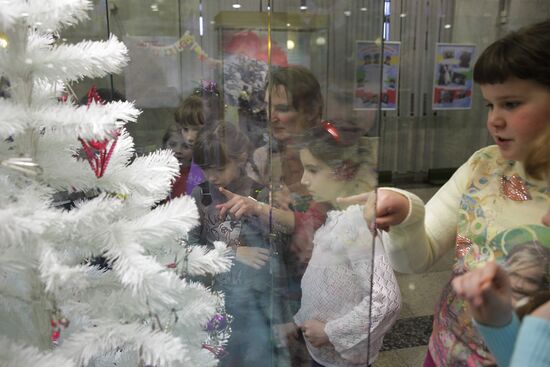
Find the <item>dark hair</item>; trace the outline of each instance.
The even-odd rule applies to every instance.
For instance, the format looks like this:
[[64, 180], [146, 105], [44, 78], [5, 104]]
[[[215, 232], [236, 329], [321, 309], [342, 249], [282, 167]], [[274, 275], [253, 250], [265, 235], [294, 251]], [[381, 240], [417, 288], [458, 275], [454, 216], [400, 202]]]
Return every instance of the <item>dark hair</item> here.
[[196, 127], [200, 127], [204, 126], [206, 122], [205, 117], [203, 111], [204, 110], [203, 101], [201, 97], [196, 95], [191, 95], [185, 99], [175, 111], [174, 116], [176, 123], [183, 127], [193, 126]]
[[190, 95], [183, 100], [176, 110], [174, 116], [177, 123], [183, 126], [193, 126], [200, 127], [223, 119], [224, 105], [224, 100], [222, 94], [218, 91], [216, 83], [211, 81], [202, 81], [200, 86], [196, 87]]
[[307, 121], [309, 125], [304, 127], [310, 127], [316, 124], [321, 117], [323, 112], [323, 101], [320, 84], [314, 74], [305, 67], [297, 65], [291, 65], [284, 67], [277, 67], [273, 69], [269, 76], [267, 87], [267, 91], [282, 85], [285, 89], [294, 109], [298, 111], [306, 113], [312, 117], [311, 121]]
[[220, 121], [206, 129], [202, 130], [199, 134], [193, 150], [193, 159], [196, 164], [202, 168], [213, 167], [223, 167], [228, 163], [232, 161], [241, 160], [246, 161], [250, 155], [251, 145], [246, 135], [238, 130], [231, 122]]
[[512, 77], [527, 80], [532, 80], [550, 89], [550, 69], [549, 65], [550, 55], [550, 18], [542, 22], [531, 25], [510, 33], [492, 44], [485, 49], [477, 61], [474, 68], [474, 81], [480, 84], [491, 84], [502, 83]]
[[167, 147], [167, 143], [171, 136], [179, 134], [181, 137], [181, 128], [182, 127], [177, 124], [173, 123], [169, 125], [162, 138], [162, 147], [165, 148]]
[[321, 124], [305, 131], [298, 144], [300, 149], [307, 149], [317, 159], [325, 163], [330, 167], [334, 169], [341, 169], [343, 166], [352, 167], [356, 170], [360, 164], [358, 154], [358, 139], [361, 135], [353, 132], [353, 128], [345, 129], [352, 126], [342, 121], [322, 121]]

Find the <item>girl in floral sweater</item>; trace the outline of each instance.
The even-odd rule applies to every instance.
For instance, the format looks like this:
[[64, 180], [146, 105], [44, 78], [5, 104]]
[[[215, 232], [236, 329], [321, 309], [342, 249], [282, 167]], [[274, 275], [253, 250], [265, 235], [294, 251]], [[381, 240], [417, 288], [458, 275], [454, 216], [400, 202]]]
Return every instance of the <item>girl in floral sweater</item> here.
[[[511, 257], [518, 258], [519, 251], [537, 248], [542, 260], [550, 246], [550, 229], [542, 224], [540, 219], [546, 212], [550, 203], [547, 183], [526, 173], [524, 164], [530, 145], [550, 123], [550, 69], [547, 64], [550, 59], [550, 19], [508, 35], [492, 44], [482, 54], [474, 67], [474, 80], [479, 84], [488, 108], [487, 127], [496, 144], [479, 150], [462, 166], [425, 206], [419, 198], [403, 190], [391, 189], [378, 189], [375, 226], [389, 231], [389, 240], [385, 242], [386, 250], [395, 269], [404, 272], [419, 272], [428, 268], [448, 250], [454, 249], [455, 261], [451, 278], [445, 287], [435, 311], [433, 329], [424, 366], [486, 366], [497, 364], [473, 325], [471, 310], [467, 302], [452, 289], [451, 282], [455, 277], [491, 261], [510, 267]], [[519, 298], [548, 287], [548, 267], [522, 267], [514, 265], [514, 270], [509, 275], [517, 280], [514, 292]]]

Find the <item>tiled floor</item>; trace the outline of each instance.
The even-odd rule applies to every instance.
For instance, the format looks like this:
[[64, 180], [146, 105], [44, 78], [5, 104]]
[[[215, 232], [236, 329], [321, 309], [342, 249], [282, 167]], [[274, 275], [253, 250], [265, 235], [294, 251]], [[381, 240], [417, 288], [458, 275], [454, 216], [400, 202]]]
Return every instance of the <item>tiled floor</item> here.
[[[402, 294], [402, 309], [398, 322], [390, 332], [385, 337], [383, 350], [374, 364], [374, 367], [417, 367], [422, 365], [427, 349], [427, 342], [431, 328], [431, 318], [433, 314], [434, 306], [437, 301], [442, 288], [448, 282], [453, 256], [452, 250], [444, 256], [426, 272], [421, 274], [396, 274]], [[419, 188], [410, 188], [409, 191], [413, 192], [426, 202], [437, 191], [438, 187], [421, 187]]]

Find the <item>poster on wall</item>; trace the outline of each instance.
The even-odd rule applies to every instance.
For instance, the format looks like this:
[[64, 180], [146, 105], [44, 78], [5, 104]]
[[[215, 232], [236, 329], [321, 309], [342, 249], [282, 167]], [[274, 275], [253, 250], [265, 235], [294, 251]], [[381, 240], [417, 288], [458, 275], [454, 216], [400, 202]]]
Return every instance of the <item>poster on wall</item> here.
[[436, 48], [434, 71], [434, 80], [432, 106], [432, 110], [447, 110], [470, 109], [472, 104], [473, 80], [473, 66], [475, 50], [475, 45], [465, 44], [459, 44], [437, 43]]
[[379, 44], [374, 41], [357, 41], [356, 46], [356, 58], [354, 96], [354, 109], [358, 110], [373, 109], [378, 109], [380, 104], [381, 110], [396, 110], [398, 101], [399, 68], [400, 60], [400, 42], [385, 42], [383, 53]]

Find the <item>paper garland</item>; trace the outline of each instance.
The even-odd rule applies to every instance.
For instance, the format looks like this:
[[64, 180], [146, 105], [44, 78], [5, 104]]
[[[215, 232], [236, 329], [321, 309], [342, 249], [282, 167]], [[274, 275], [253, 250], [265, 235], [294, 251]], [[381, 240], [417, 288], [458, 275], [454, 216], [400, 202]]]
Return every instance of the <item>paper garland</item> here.
[[145, 48], [149, 48], [153, 50], [157, 55], [165, 56], [174, 55], [187, 49], [192, 50], [200, 61], [205, 62], [211, 65], [216, 65], [221, 64], [222, 61], [211, 58], [207, 54], [202, 48], [196, 41], [195, 37], [187, 30], [182, 37], [177, 41], [170, 45], [163, 46], [157, 45], [151, 42], [139, 42], [138, 46]]

